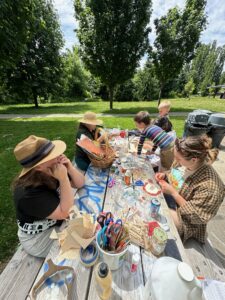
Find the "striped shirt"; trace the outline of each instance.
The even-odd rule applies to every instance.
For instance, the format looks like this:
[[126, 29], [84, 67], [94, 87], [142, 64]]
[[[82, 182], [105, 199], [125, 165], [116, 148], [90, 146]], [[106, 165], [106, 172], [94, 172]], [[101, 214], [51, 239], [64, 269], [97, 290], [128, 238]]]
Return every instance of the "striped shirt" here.
[[154, 145], [152, 151], [154, 152], [158, 146], [160, 149], [164, 149], [166, 148], [174, 141], [174, 137], [171, 137], [173, 136], [167, 134], [163, 129], [155, 125], [151, 125], [146, 128], [145, 128], [140, 137], [139, 143], [138, 146], [138, 154], [141, 154], [144, 142], [146, 138], [147, 138], [152, 141]]

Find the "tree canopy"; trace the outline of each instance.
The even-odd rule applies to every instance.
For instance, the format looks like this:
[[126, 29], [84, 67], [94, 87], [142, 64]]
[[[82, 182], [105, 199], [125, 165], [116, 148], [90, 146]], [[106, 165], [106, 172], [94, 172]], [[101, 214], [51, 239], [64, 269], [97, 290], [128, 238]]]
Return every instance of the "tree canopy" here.
[[25, 50], [27, 43], [31, 37], [32, 31], [33, 13], [35, 4], [33, 0], [5, 0], [0, 2], [0, 68], [3, 69], [14, 66], [18, 61]]
[[189, 62], [194, 56], [195, 49], [199, 41], [200, 35], [206, 24], [206, 17], [204, 12], [206, 4], [206, 0], [187, 0], [186, 5], [183, 11], [180, 10], [176, 7], [169, 10], [166, 16], [162, 16], [160, 19], [156, 19], [154, 22], [156, 30], [156, 38], [154, 44], [154, 49], [150, 52], [150, 56], [152, 59], [155, 66], [156, 73], [160, 83], [160, 87], [159, 102], [160, 100], [162, 90], [167, 81], [176, 77], [181, 70], [185, 62]]
[[151, 0], [125, 0], [121, 1], [115, 0], [88, 0], [90, 1], [75, 0], [75, 7], [76, 17], [79, 22], [79, 27], [77, 31], [77, 35], [80, 41], [82, 58], [92, 74], [100, 77], [102, 82], [108, 86], [110, 97], [110, 108], [113, 109], [113, 93], [117, 84], [120, 84], [132, 77], [140, 59], [143, 55], [148, 46], [148, 35], [150, 31], [149, 24], [151, 12]]
[[7, 71], [7, 85], [12, 93], [16, 93], [20, 99], [27, 98], [25, 99], [33, 98], [36, 107], [38, 107], [38, 96], [47, 98], [49, 93], [56, 90], [61, 70], [61, 59], [59, 51], [63, 45], [63, 41], [57, 16], [52, 5], [51, 1], [39, 0], [35, 0], [35, 6], [33, 10], [33, 22], [32, 26], [33, 30], [30, 40], [27, 42], [25, 50], [21, 56], [15, 67]]

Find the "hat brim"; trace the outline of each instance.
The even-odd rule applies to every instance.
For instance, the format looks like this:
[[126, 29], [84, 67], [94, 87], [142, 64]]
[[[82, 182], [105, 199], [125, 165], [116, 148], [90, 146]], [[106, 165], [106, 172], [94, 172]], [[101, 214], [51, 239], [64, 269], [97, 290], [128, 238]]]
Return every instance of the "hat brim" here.
[[59, 140], [54, 140], [56, 141], [52, 141], [52, 142], [55, 146], [48, 155], [41, 160], [33, 166], [28, 168], [23, 168], [19, 176], [19, 178], [23, 176], [29, 172], [31, 170], [37, 166], [43, 163], [55, 158], [64, 153], [66, 149], [66, 145], [63, 141]]
[[98, 119], [97, 119], [94, 121], [82, 119], [77, 120], [81, 123], [93, 125], [102, 125], [103, 123], [103, 121]]

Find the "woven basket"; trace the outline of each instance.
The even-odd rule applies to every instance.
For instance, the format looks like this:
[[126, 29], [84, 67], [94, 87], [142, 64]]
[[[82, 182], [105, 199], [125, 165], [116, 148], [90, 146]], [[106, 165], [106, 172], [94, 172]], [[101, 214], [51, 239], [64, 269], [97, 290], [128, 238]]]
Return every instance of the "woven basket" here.
[[[90, 154], [88, 156], [93, 166], [101, 168], [107, 168], [111, 166], [115, 158], [116, 157], [115, 152], [111, 146], [109, 145], [108, 138], [105, 138], [104, 141], [106, 143], [102, 144], [99, 143], [99, 146], [104, 150], [104, 154], [105, 155], [96, 157], [96, 155], [94, 156]], [[95, 141], [97, 140], [99, 131], [103, 129], [99, 128], [98, 128], [95, 133]]]

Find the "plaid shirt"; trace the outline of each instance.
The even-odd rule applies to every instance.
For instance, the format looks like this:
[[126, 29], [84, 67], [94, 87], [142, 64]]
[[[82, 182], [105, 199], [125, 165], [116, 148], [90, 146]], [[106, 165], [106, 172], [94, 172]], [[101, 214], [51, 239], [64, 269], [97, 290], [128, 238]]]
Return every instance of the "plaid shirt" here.
[[204, 244], [206, 236], [206, 230], [207, 224], [210, 219], [215, 216], [225, 196], [225, 188], [223, 183], [214, 169], [209, 165], [203, 165], [193, 174], [186, 178], [183, 184], [179, 193], [187, 202], [183, 206], [178, 208], [178, 215], [182, 224], [179, 230], [180, 235], [182, 236], [184, 241], [191, 237], [195, 238]]

